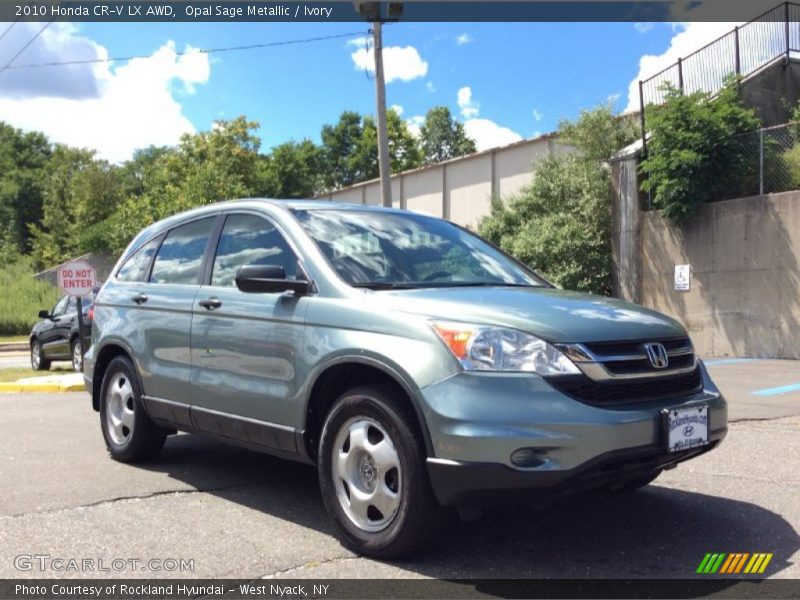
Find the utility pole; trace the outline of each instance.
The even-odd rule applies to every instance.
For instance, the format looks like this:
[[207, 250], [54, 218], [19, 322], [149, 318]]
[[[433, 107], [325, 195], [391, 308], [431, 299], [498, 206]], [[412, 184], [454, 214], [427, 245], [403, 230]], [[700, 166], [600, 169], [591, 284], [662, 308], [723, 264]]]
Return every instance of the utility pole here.
[[380, 19], [374, 21], [372, 29], [374, 45], [375, 77], [376, 89], [377, 115], [378, 145], [379, 171], [380, 177], [382, 206], [387, 207], [392, 207], [391, 188], [391, 169], [388, 144], [388, 134], [386, 112], [385, 83], [382, 54], [382, 23]]

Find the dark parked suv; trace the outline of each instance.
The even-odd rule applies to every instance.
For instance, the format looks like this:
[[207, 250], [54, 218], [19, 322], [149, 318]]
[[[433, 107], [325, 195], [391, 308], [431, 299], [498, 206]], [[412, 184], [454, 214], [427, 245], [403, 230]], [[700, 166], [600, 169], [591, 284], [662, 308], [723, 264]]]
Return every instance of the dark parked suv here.
[[658, 474], [717, 446], [727, 432], [727, 404], [697, 356], [684, 327], [665, 315], [615, 299], [561, 290], [467, 230], [446, 221], [407, 211], [315, 201], [244, 200], [206, 206], [151, 225], [134, 239], [96, 298], [91, 349], [87, 354], [84, 375], [110, 456], [121, 461], [145, 460], [158, 454], [170, 432], [193, 432], [316, 466], [325, 506], [343, 543], [359, 552], [384, 558], [409, 552], [441, 525], [442, 506], [468, 508], [500, 499], [544, 501], [584, 489], [632, 490], [649, 484]]
[[[83, 360], [79, 340], [77, 312], [77, 301], [75, 297], [64, 296], [56, 304], [52, 311], [41, 310], [38, 315], [42, 320], [35, 324], [30, 335], [31, 365], [34, 370], [49, 370], [52, 361], [71, 361], [74, 370], [80, 372], [83, 366]], [[93, 310], [91, 297], [82, 298], [82, 309], [84, 321], [84, 339], [87, 349], [91, 341], [90, 335]]]

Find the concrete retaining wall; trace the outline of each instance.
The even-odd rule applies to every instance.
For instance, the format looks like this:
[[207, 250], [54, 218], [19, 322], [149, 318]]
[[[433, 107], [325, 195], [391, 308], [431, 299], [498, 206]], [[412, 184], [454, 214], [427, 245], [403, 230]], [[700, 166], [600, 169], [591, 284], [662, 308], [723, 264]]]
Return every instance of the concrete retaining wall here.
[[[643, 304], [675, 317], [687, 327], [700, 355], [713, 357], [744, 356], [800, 359], [800, 191], [719, 202], [707, 205], [681, 229], [670, 226], [658, 211], [642, 213], [642, 254]], [[690, 264], [692, 268], [691, 291], [674, 290], [674, 269], [676, 264]]]
[[[551, 134], [422, 168], [397, 174], [392, 177], [392, 199], [395, 206], [449, 219], [461, 225], [475, 228], [481, 218], [489, 213], [492, 196], [506, 197], [518, 192], [531, 181], [532, 170], [536, 162], [556, 151], [568, 151], [562, 146], [558, 146]], [[371, 181], [326, 194], [319, 199], [366, 204], [380, 204], [380, 190], [378, 181]]]

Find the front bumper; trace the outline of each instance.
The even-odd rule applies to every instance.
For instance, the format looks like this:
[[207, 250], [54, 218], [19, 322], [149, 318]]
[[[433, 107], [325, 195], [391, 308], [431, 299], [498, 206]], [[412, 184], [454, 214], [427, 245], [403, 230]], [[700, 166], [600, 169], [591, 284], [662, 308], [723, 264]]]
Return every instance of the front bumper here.
[[[534, 375], [465, 372], [423, 389], [422, 404], [435, 455], [428, 459], [428, 471], [435, 494], [441, 503], [450, 506], [464, 506], [538, 498], [546, 500], [564, 494], [629, 481], [693, 458], [717, 446], [727, 433], [727, 404], [702, 365], [703, 390], [689, 396], [606, 408], [584, 404], [557, 391], [544, 380]], [[701, 448], [677, 453], [667, 453], [663, 438], [662, 409], [705, 403], [709, 408], [709, 444]], [[511, 462], [511, 454], [522, 448], [530, 449], [536, 458], [529, 467], [520, 467]]]

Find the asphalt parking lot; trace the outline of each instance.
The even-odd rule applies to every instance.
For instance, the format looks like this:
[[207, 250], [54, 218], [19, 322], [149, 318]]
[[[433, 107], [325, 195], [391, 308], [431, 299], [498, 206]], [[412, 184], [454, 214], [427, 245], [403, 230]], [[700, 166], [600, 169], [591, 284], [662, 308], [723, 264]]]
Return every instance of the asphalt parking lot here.
[[[159, 460], [145, 466], [127, 466], [108, 459], [87, 394], [0, 394], [0, 577], [264, 577], [313, 578], [343, 577], [396, 578], [691, 578], [706, 552], [773, 552], [766, 577], [800, 579], [800, 362], [727, 359], [709, 362], [709, 369], [729, 399], [731, 421], [728, 438], [720, 448], [661, 476], [651, 487], [629, 495], [597, 493], [566, 500], [548, 509], [505, 508], [489, 510], [481, 520], [453, 525], [432, 549], [410, 560], [384, 563], [357, 557], [342, 548], [330, 532], [313, 469], [187, 435], [170, 437]], [[68, 559], [192, 560], [193, 570], [185, 572], [145, 570], [140, 566], [107, 572], [18, 571], [14, 557], [33, 554]]]

